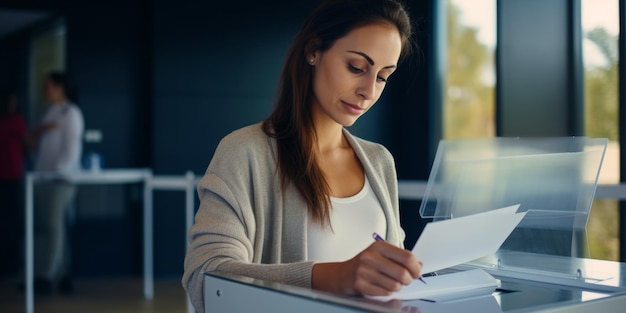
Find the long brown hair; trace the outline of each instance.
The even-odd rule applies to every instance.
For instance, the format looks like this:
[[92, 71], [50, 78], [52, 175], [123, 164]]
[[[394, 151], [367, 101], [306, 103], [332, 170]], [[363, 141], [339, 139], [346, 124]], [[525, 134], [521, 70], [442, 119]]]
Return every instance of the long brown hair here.
[[330, 223], [330, 190], [313, 152], [316, 136], [311, 112], [312, 82], [313, 69], [306, 61], [308, 55], [317, 51], [323, 52], [331, 48], [334, 43], [355, 28], [373, 23], [385, 22], [396, 26], [401, 35], [403, 44], [401, 59], [412, 49], [410, 39], [412, 31], [409, 15], [400, 3], [394, 0], [330, 0], [322, 3], [305, 22], [297, 35], [288, 52], [278, 85], [277, 99], [272, 113], [263, 123], [264, 132], [277, 140], [278, 165], [283, 190], [289, 181], [293, 183], [305, 199], [309, 212], [314, 221], [325, 225]]

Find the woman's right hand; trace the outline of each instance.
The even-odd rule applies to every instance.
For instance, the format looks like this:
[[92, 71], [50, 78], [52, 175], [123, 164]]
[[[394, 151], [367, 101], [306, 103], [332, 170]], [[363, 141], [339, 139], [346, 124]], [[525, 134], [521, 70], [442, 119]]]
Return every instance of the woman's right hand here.
[[327, 263], [318, 263], [314, 265], [312, 275], [312, 288], [314, 289], [347, 295], [385, 296], [399, 290], [405, 285], [409, 284], [421, 274], [422, 263], [409, 251], [402, 249], [383, 241], [376, 241], [367, 248], [351, 259], [343, 262]]

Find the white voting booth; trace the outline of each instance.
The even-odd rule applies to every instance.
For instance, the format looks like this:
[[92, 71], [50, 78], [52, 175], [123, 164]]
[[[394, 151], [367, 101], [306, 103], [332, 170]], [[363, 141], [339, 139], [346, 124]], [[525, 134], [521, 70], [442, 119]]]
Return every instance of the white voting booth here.
[[[422, 217], [432, 219], [439, 227], [466, 220], [493, 217], [497, 209], [513, 206], [521, 220], [515, 222], [512, 231], [506, 233], [499, 248], [475, 259], [425, 274], [428, 281], [443, 281], [446, 277], [448, 286], [457, 286], [450, 277], [472, 271], [480, 271], [488, 274], [499, 282], [496, 286], [481, 293], [454, 293], [435, 299], [390, 300], [359, 297], [345, 297], [223, 273], [209, 273], [205, 275], [205, 303], [207, 312], [269, 311], [326, 312], [587, 312], [622, 312], [626, 306], [626, 263], [589, 259], [585, 230], [608, 140], [582, 137], [564, 137], [560, 138], [502, 138], [459, 140], [444, 140], [439, 145], [420, 209]], [[441, 234], [440, 243], [454, 242], [493, 231], [494, 236], [500, 236], [501, 230], [496, 231], [497, 225], [480, 224], [480, 231], [463, 222], [461, 227], [455, 227]], [[442, 250], [455, 259], [464, 259], [464, 249], [449, 251], [445, 244], [439, 244], [426, 235], [431, 251], [440, 256]], [[466, 246], [480, 250], [481, 242], [467, 242]], [[431, 262], [444, 262], [435, 258]]]

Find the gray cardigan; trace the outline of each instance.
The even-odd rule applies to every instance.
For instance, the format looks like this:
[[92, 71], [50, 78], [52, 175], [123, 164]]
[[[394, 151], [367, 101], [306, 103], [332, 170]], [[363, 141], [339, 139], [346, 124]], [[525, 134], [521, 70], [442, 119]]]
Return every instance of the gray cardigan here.
[[[308, 213], [305, 202], [294, 185], [288, 184], [283, 193], [280, 188], [280, 176], [277, 170], [276, 155], [276, 141], [262, 131], [261, 124], [257, 123], [232, 132], [220, 142], [206, 171], [197, 188], [200, 204], [190, 234], [190, 244], [185, 258], [182, 282], [197, 312], [204, 312], [203, 287], [203, 273], [217, 270], [299, 286], [310, 287], [313, 262], [307, 260], [306, 254]], [[374, 191], [382, 206], [387, 222], [386, 241], [401, 247], [405, 235], [400, 226], [396, 171], [392, 155], [381, 145], [352, 136], [348, 131], [344, 130], [345, 135], [362, 164]]]

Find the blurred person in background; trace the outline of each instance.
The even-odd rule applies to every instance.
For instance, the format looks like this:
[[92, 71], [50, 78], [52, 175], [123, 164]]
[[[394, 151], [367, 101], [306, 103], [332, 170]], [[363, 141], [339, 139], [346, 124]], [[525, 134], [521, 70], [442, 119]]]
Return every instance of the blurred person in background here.
[[53, 179], [47, 179], [36, 183], [34, 191], [35, 264], [35, 279], [34, 283], [35, 291], [42, 293], [50, 293], [56, 290], [65, 293], [73, 292], [73, 286], [70, 276], [66, 221], [68, 209], [73, 202], [77, 187], [63, 175], [80, 169], [80, 162], [82, 151], [82, 140], [84, 129], [84, 121], [82, 113], [78, 106], [68, 98], [68, 89], [69, 83], [66, 74], [61, 72], [50, 72], [46, 78], [44, 88], [44, 94], [48, 107], [40, 125], [32, 133], [32, 139], [36, 144], [36, 155], [34, 169], [39, 172], [52, 172], [56, 174]]
[[20, 238], [23, 230], [23, 183], [25, 152], [25, 146], [27, 134], [27, 126], [23, 116], [17, 111], [17, 98], [15, 92], [3, 89], [0, 93], [0, 206], [1, 210], [0, 227], [1, 244], [4, 257], [0, 259], [0, 274], [5, 275], [16, 273], [20, 262], [20, 241], [14, 238]]

